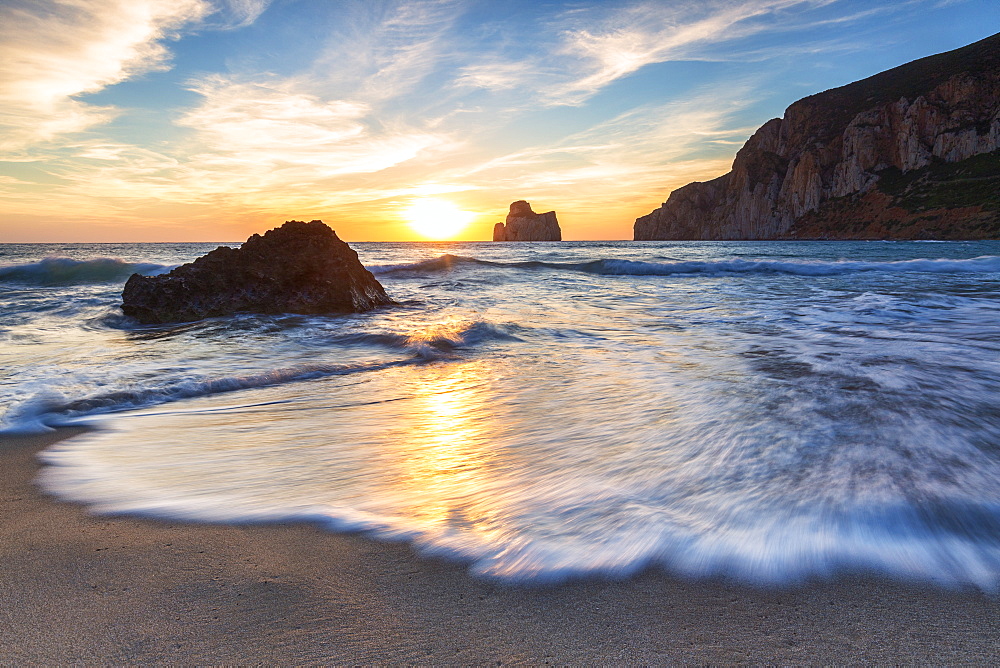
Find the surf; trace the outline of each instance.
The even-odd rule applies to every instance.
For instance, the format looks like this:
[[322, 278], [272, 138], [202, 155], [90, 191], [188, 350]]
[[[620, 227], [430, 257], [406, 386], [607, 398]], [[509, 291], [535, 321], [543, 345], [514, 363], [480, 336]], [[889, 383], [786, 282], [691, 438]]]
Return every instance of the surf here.
[[1000, 273], [1000, 256], [985, 256], [968, 259], [915, 259], [879, 262], [843, 260], [831, 261], [809, 260], [754, 260], [734, 259], [707, 261], [653, 262], [606, 258], [583, 262], [559, 262], [537, 261], [504, 262], [447, 254], [420, 262], [397, 265], [380, 265], [370, 269], [377, 275], [424, 275], [462, 270], [466, 268], [489, 268], [503, 270], [541, 270], [572, 271], [607, 276], [641, 276], [775, 274], [802, 276], [833, 276], [865, 272], [954, 274]]
[[112, 283], [122, 282], [134, 273], [150, 276], [169, 271], [170, 266], [141, 262], [129, 262], [116, 258], [75, 259], [67, 257], [48, 257], [36, 262], [0, 266], [0, 283], [7, 283], [48, 286], [66, 286], [79, 284]]

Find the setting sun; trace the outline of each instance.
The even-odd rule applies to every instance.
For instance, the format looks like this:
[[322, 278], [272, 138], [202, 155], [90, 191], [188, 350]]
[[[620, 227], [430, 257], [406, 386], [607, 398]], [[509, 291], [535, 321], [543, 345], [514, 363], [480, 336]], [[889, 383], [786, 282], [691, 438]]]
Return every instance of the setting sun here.
[[409, 207], [404, 210], [403, 214], [413, 229], [426, 238], [438, 240], [448, 239], [458, 234], [475, 218], [476, 214], [468, 211], [464, 211], [449, 201], [429, 198], [416, 200]]

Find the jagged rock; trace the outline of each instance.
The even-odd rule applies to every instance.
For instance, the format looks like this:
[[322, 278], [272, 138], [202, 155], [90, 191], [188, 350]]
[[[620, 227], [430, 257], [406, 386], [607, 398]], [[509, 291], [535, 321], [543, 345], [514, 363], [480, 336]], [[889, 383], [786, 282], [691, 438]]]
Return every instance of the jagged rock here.
[[554, 211], [539, 214], [534, 212], [528, 202], [522, 200], [511, 203], [505, 223], [497, 223], [494, 228], [493, 241], [561, 241], [561, 231]]
[[239, 312], [309, 314], [359, 312], [394, 303], [371, 273], [362, 266], [355, 251], [337, 237], [336, 233], [320, 220], [308, 222], [291, 221], [262, 235], [254, 234], [238, 249], [222, 246], [191, 263], [180, 266], [165, 275], [146, 277], [134, 273], [125, 284], [122, 295], [124, 313], [144, 323], [184, 322]]
[[[944, 173], [936, 165], [959, 163], [1000, 150], [1000, 34], [961, 49], [915, 61], [855, 83], [793, 102], [782, 119], [773, 119], [761, 127], [737, 154], [731, 172], [709, 182], [689, 184], [674, 191], [661, 207], [635, 221], [635, 240], [683, 239], [766, 239], [808, 236], [805, 230], [825, 238], [865, 238], [877, 232], [893, 239], [943, 234], [949, 238], [981, 238], [1000, 223], [1000, 214], [982, 180], [991, 179], [1000, 185], [1000, 170], [976, 163], [974, 178], [956, 171], [953, 178], [978, 179], [978, 186], [963, 198], [940, 197]], [[913, 175], [908, 192], [889, 193], [886, 189], [887, 174]], [[946, 219], [958, 227], [948, 231], [940, 227]], [[884, 207], [900, 210], [885, 216]], [[922, 227], [916, 218], [926, 219], [929, 225]], [[864, 223], [876, 223], [880, 225], [869, 229]], [[963, 208], [962, 217], [951, 213]]]

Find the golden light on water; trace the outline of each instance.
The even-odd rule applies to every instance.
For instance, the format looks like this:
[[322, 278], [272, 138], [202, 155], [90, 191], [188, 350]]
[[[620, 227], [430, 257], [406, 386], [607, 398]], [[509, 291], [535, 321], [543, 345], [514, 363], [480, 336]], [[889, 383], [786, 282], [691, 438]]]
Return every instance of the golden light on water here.
[[406, 384], [415, 394], [406, 404], [408, 411], [405, 430], [395, 439], [398, 449], [394, 465], [397, 471], [395, 484], [404, 494], [406, 513], [423, 529], [434, 532], [461, 527], [475, 534], [488, 533], [496, 529], [485, 494], [496, 473], [489, 443], [491, 435], [489, 412], [484, 404], [483, 385], [490, 374], [488, 366], [475, 363], [415, 371], [412, 385]]
[[403, 211], [403, 216], [408, 220], [410, 227], [425, 238], [436, 240], [444, 240], [452, 238], [461, 232], [476, 217], [475, 213], [463, 210], [450, 201], [434, 198], [423, 198], [416, 200]]

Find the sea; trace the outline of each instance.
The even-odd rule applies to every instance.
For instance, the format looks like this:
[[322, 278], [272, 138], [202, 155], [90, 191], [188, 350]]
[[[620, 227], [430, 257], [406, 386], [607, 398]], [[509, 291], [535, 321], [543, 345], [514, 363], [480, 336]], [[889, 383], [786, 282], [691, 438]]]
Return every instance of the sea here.
[[310, 522], [332, 532], [360, 532], [376, 540], [407, 541], [422, 555], [459, 561], [475, 576], [517, 585], [555, 583], [571, 578], [625, 578], [651, 568], [682, 577], [715, 577], [773, 587], [858, 573], [995, 592], [1000, 584], [1000, 242], [612, 242], [534, 243], [351, 243], [398, 305], [352, 316], [240, 315], [172, 325], [142, 325], [122, 315], [120, 292], [130, 274], [156, 275], [202, 255], [219, 244], [0, 244], [0, 430], [7, 434], [33, 433], [73, 424], [91, 428], [44, 451], [37, 484], [47, 493], [99, 513], [215, 523]]

